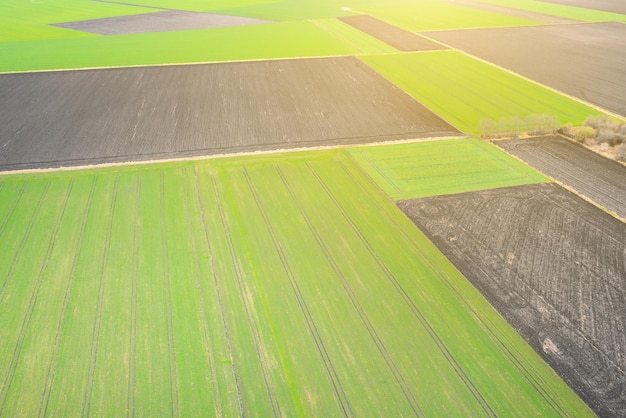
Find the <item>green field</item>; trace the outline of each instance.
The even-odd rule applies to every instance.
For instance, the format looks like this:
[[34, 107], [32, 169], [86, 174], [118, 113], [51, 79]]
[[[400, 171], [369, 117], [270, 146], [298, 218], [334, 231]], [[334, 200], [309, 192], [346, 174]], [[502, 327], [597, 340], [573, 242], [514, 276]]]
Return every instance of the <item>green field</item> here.
[[580, 126], [589, 115], [599, 115], [603, 113], [558, 93], [456, 51], [437, 51], [428, 53], [398, 54], [359, 57], [359, 58], [463, 132], [470, 134], [478, 134], [481, 122], [486, 119], [498, 120], [511, 117], [525, 118], [532, 115], [544, 114], [556, 116], [562, 124], [571, 123]]
[[619, 21], [626, 22], [626, 15], [585, 8], [576, 7], [534, 0], [481, 0], [481, 1], [498, 5], [551, 15], [587, 22], [608, 22]]
[[358, 9], [358, 11], [369, 14], [411, 32], [437, 30], [443, 30], [471, 28], [514, 26], [526, 26], [540, 24], [529, 20], [506, 15], [438, 1], [420, 1], [416, 2]]
[[455, 416], [499, 415], [532, 416], [591, 415], [586, 406], [382, 192], [343, 150], [36, 174], [0, 176], [0, 315], [3, 319], [0, 342], [0, 416], [175, 415], [397, 416], [417, 414]]
[[409, 199], [437, 195], [457, 193], [548, 181], [549, 179], [525, 164], [513, 158], [496, 147], [476, 139], [455, 139], [448, 140], [421, 142], [393, 145], [369, 146], [350, 148], [349, 152], [386, 193], [396, 200]]

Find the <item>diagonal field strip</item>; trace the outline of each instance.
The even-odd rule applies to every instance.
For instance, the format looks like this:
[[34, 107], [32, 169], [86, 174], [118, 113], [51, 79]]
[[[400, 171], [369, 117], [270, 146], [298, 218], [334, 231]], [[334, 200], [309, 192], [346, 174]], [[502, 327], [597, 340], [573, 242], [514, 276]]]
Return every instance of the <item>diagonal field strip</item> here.
[[[589, 411], [573, 392], [558, 378], [376, 186], [344, 149], [49, 173], [0, 176], [0, 209], [9, 212], [25, 181], [28, 185], [19, 201], [40, 201], [40, 209], [17, 214], [23, 203], [18, 203], [0, 239], [11, 255], [0, 259], [0, 269], [7, 272], [24, 236], [28, 242], [28, 259], [18, 258], [0, 312], [9, 327], [1, 329], [0, 355], [10, 358], [17, 343], [24, 341], [13, 370], [3, 364], [0, 372], [20, 376], [6, 390], [5, 413], [10, 417], [34, 395], [35, 414], [44, 400], [49, 415], [75, 416], [75, 405], [83, 405], [95, 415], [119, 414], [156, 415], [160, 412], [187, 415], [197, 410], [220, 411], [223, 415], [250, 414], [302, 416], [501, 415], [514, 411], [520, 416], [586, 415]], [[55, 225], [69, 181], [75, 182], [67, 210], [86, 222], [62, 223], [53, 248], [68, 248], [64, 263], [54, 266], [60, 285], [54, 293], [43, 292], [28, 306], [38, 286], [31, 273], [46, 262], [45, 249], [51, 238], [28, 230], [28, 224]], [[47, 344], [27, 344], [13, 324], [24, 324], [29, 338], [45, 330]], [[30, 311], [38, 313], [24, 323]]]

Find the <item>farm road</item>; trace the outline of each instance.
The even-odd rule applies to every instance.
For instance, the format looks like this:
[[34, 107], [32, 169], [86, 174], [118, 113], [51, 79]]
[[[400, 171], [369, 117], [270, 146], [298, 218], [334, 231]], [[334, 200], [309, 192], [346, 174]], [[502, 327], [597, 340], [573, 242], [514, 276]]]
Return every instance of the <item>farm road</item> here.
[[612, 211], [622, 218], [626, 218], [626, 168], [620, 164], [595, 153], [577, 144], [558, 136], [550, 136], [541, 138], [525, 139], [518, 139], [495, 141], [496, 145], [513, 155], [523, 160], [538, 170], [550, 176], [600, 205]]
[[554, 183], [537, 184], [402, 201], [397, 204], [484, 295], [491, 303], [598, 414], [605, 416], [625, 416], [626, 409], [626, 309], [626, 224], [604, 212]]
[[458, 131], [356, 58], [336, 58], [114, 69], [0, 75], [0, 170], [53, 167], [131, 161], [310, 146], [333, 145], [424, 137], [459, 135]]
[[431, 32], [427, 33], [429, 37], [491, 62], [548, 86], [607, 109], [621, 115], [626, 116], [626, 71], [626, 25], [622, 23], [581, 24], [466, 30]]

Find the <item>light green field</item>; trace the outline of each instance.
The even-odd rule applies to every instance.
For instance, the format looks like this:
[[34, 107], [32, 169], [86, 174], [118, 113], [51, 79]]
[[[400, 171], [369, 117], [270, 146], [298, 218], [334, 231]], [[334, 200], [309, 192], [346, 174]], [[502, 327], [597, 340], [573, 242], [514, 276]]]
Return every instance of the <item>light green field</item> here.
[[540, 24], [529, 20], [452, 4], [438, 1], [420, 1], [412, 3], [359, 9], [357, 10], [366, 13], [412, 32], [435, 30], [511, 26], [526, 26]]
[[396, 416], [422, 414], [430, 416], [591, 416], [589, 409], [493, 309], [471, 285], [370, 180], [344, 150], [65, 172], [0, 176], [0, 318], [0, 416], [156, 416], [241, 415], [266, 416]]
[[349, 152], [361, 165], [364, 169], [383, 189], [389, 195], [396, 200], [457, 193], [549, 181], [549, 179], [528, 166], [495, 147], [477, 139], [455, 139], [391, 145], [369, 146], [350, 148]]
[[462, 131], [471, 134], [478, 134], [481, 121], [488, 119], [497, 120], [514, 117], [523, 118], [533, 115], [554, 115], [562, 124], [571, 123], [580, 126], [588, 116], [603, 114], [598, 111], [574, 100], [486, 63], [470, 57], [456, 51], [438, 51], [426, 53], [381, 55], [359, 57], [366, 63], [449, 122]]
[[535, 12], [589, 22], [606, 22], [619, 21], [626, 22], [626, 15], [584, 8], [569, 6], [534, 0], [480, 0], [488, 3]]

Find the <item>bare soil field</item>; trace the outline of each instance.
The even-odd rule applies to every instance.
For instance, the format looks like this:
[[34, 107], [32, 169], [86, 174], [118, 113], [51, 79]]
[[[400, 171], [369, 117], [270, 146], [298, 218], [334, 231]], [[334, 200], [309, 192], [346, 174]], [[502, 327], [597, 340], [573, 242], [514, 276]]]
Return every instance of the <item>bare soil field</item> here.
[[356, 16], [338, 17], [338, 19], [384, 42], [401, 51], [425, 51], [447, 49], [447, 48], [437, 43], [427, 39], [417, 34], [412, 33], [370, 16], [366, 15], [360, 15]]
[[426, 33], [432, 38], [518, 73], [541, 83], [619, 114], [626, 116], [626, 70], [626, 26], [622, 23], [581, 24], [447, 31]]
[[622, 218], [626, 218], [626, 167], [618, 163], [591, 151], [580, 145], [559, 136], [549, 136], [537, 138], [502, 140], [493, 143], [513, 155], [523, 160], [538, 170], [580, 193], [591, 200], [615, 213]]
[[481, 10], [508, 15], [511, 16], [532, 20], [544, 24], [555, 24], [574, 23], [578, 21], [561, 17], [543, 14], [544, 13], [535, 12], [487, 3], [483, 3], [476, 0], [446, 0], [446, 2]]
[[537, 184], [402, 201], [397, 204], [484, 295], [492, 304], [600, 416], [624, 416], [626, 412], [626, 284], [626, 224], [604, 212], [554, 183]]
[[167, 10], [144, 14], [96, 19], [62, 23], [51, 25], [101, 35], [116, 35], [171, 31], [200, 29], [268, 23], [269, 21], [236, 16], [174, 10]]
[[626, 2], [613, 0], [539, 0], [548, 3], [553, 3], [576, 7], [586, 8], [616, 13], [626, 14]]
[[96, 70], [0, 75], [0, 169], [43, 168], [111, 162], [118, 162], [312, 146], [335, 145], [437, 136], [459, 135], [458, 131], [356, 58], [336, 58]]

